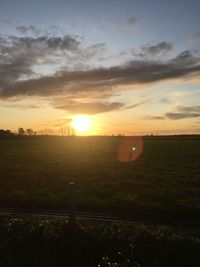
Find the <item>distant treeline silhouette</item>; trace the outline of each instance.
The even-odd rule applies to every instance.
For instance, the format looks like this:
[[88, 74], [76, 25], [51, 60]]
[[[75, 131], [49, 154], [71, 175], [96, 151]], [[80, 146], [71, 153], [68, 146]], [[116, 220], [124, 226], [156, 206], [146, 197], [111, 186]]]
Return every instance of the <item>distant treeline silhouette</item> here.
[[36, 131], [31, 128], [24, 129], [23, 127], [18, 128], [18, 130], [16, 131], [12, 131], [8, 129], [0, 129], [0, 137], [7, 137], [16, 136], [14, 137], [21, 136], [19, 137], [26, 136], [36, 136], [34, 135], [41, 136], [75, 136], [76, 134], [76, 132], [74, 128], [70, 126], [66, 126], [68, 127], [61, 127], [58, 129], [45, 129]]
[[22, 127], [18, 128], [18, 130], [16, 131], [12, 131], [8, 129], [0, 129], [0, 137], [21, 136], [19, 137], [26, 136], [36, 136], [34, 135], [41, 136], [75, 136], [76, 134], [76, 132], [74, 128], [70, 126], [66, 126], [68, 127], [61, 127], [58, 129], [45, 129], [36, 131], [31, 128], [25, 129]]
[[[19, 127], [17, 131], [12, 131], [8, 129], [0, 129], [0, 138], [13, 137], [21, 137], [26, 136], [24, 137], [31, 136], [54, 136], [67, 137], [77, 136], [77, 134], [74, 128], [69, 126], [65, 127], [61, 127], [58, 129], [45, 129], [36, 131], [31, 128], [24, 129], [23, 127]], [[139, 135], [144, 138], [149, 139], [154, 138], [152, 139], [159, 138], [157, 139], [168, 138], [173, 138], [171, 137], [178, 138], [199, 138], [200, 134], [199, 133], [187, 134], [188, 133], [171, 134], [159, 135], [158, 133], [156, 134], [150, 133], [152, 134], [147, 134]], [[118, 133], [120, 134], [104, 135], [95, 135], [97, 138], [97, 136], [106, 137], [106, 136], [115, 137], [121, 138], [131, 136], [138, 136], [137, 134], [129, 135], [122, 134]]]
[[32, 129], [31, 128], [27, 129], [26, 130], [21, 127], [20, 127], [17, 132], [12, 132], [11, 130], [7, 129], [8, 130], [0, 129], [0, 137], [4, 137], [19, 136], [32, 136], [37, 134], [36, 131], [35, 131]]
[[0, 137], [14, 136], [15, 134], [9, 130], [6, 130], [0, 129]]

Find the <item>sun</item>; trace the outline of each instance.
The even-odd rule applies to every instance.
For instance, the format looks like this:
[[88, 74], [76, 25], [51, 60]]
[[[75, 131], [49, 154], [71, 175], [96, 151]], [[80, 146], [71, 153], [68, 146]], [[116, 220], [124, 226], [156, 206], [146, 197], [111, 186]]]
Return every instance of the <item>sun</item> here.
[[72, 122], [72, 126], [75, 130], [77, 132], [81, 134], [82, 133], [87, 133], [90, 129], [91, 123], [91, 119], [87, 116], [81, 115], [76, 117], [75, 117]]

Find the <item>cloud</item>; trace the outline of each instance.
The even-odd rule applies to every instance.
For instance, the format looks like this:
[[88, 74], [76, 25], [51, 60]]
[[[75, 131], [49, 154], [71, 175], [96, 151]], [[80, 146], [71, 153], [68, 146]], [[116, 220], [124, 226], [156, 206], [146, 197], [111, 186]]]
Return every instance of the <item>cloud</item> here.
[[178, 108], [177, 106], [177, 111], [179, 112], [169, 112], [165, 114], [165, 117], [173, 120], [177, 120], [184, 119], [200, 117], [200, 106], [191, 106], [187, 107], [183, 106], [179, 106]]
[[126, 64], [116, 66], [108, 68], [103, 67], [94, 69], [71, 71], [66, 70], [60, 71], [50, 76], [46, 76], [36, 79], [31, 79], [17, 82], [12, 85], [3, 87], [0, 92], [0, 97], [5, 98], [16, 96], [33, 95], [47, 96], [70, 93], [101, 91], [113, 90], [114, 87], [122, 87], [129, 85], [144, 84], [162, 81], [169, 79], [179, 79], [191, 76], [195, 77], [199, 77], [200, 69], [199, 59], [189, 52], [185, 51], [174, 58], [166, 62], [142, 60], [135, 60], [131, 61]]
[[143, 56], [158, 57], [162, 57], [169, 53], [174, 47], [174, 43], [173, 45], [172, 43], [163, 41], [164, 42], [161, 42], [155, 45], [149, 46], [143, 46], [142, 48]]
[[54, 104], [54, 107], [58, 109], [61, 109], [69, 111], [75, 114], [95, 114], [113, 111], [114, 110], [121, 110], [119, 109], [123, 108], [123, 104], [119, 102], [89, 102], [85, 103], [83, 102], [67, 101], [67, 103], [58, 104]]
[[[170, 79], [182, 79], [190, 77], [199, 77], [200, 69], [200, 61], [199, 56], [188, 51], [184, 51], [173, 58], [169, 59], [158, 58], [156, 55], [163, 55], [172, 48], [173, 45], [167, 42], [162, 42], [154, 46], [146, 46], [142, 48], [143, 53], [151, 54], [153, 59], [146, 57], [131, 57], [135, 59], [120, 63], [118, 63], [114, 66], [106, 67], [106, 64], [102, 65], [99, 56], [106, 51], [106, 45], [103, 43], [94, 44], [85, 46], [83, 41], [80, 37], [68, 35], [62, 36], [53, 36], [44, 35], [40, 36], [7, 36], [0, 36], [0, 100], [7, 101], [29, 99], [30, 96], [39, 96], [41, 101], [49, 102], [50, 105], [58, 109], [67, 110], [74, 113], [81, 113], [94, 114], [116, 110], [132, 108], [145, 104], [145, 101], [128, 106], [123, 103], [110, 99], [115, 96], [118, 92], [128, 88], [151, 83], [160, 82]], [[23, 32], [28, 33], [35, 30], [30, 26], [19, 29]], [[167, 118], [174, 117], [170, 113], [164, 116]], [[63, 98], [66, 101], [54, 101], [59, 98]], [[168, 102], [163, 97], [163, 102]], [[186, 113], [189, 111], [180, 111]]]
[[52, 49], [63, 50], [72, 50], [70, 51], [76, 50], [79, 48], [80, 42], [76, 36], [76, 38], [69, 35], [66, 35], [62, 37], [58, 36], [49, 36], [29, 37], [22, 37], [10, 36], [10, 42], [13, 48], [19, 48], [20, 45], [24, 48], [33, 49], [38, 49], [39, 51], [42, 49], [48, 49], [48, 51]]
[[173, 120], [188, 119], [200, 117], [200, 106], [178, 106], [174, 112], [168, 112], [166, 113], [162, 116], [148, 116], [144, 119], [158, 120], [162, 120], [167, 119]]
[[8, 58], [1, 55], [0, 56], [0, 78], [1, 76], [0, 85], [0, 91], [1, 89], [13, 84], [15, 81], [22, 77], [27, 77], [27, 78], [31, 77], [34, 73], [34, 71], [32, 69], [32, 64], [34, 64], [35, 60], [34, 58], [33, 58], [29, 60], [28, 59], [25, 55], [23, 56], [15, 56]]
[[163, 120], [166, 118], [163, 116], [147, 116], [143, 119], [148, 120]]
[[135, 27], [141, 19], [138, 17], [131, 17], [129, 18], [123, 22], [116, 25], [119, 27], [123, 29], [128, 30], [135, 28]]
[[81, 54], [88, 58], [94, 57], [95, 55], [100, 54], [106, 51], [106, 47], [105, 43], [100, 43], [98, 44], [92, 45], [88, 47], [87, 47], [81, 51]]
[[200, 59], [199, 55], [192, 54], [190, 51], [186, 50], [184, 51], [179, 54], [175, 58], [171, 60], [172, 64], [174, 64], [176, 66], [180, 66], [181, 64], [190, 65], [190, 66], [193, 65], [199, 65], [200, 63]]
[[190, 107], [186, 106], [188, 107], [184, 106], [179, 106], [178, 109], [180, 112], [184, 112], [191, 113], [195, 112], [200, 113], [200, 106], [188, 106]]
[[57, 109], [61, 109], [69, 111], [75, 114], [81, 114], [79, 113], [86, 114], [96, 114], [119, 110], [122, 110], [135, 108], [147, 103], [150, 100], [141, 101], [132, 105], [127, 106], [126, 107], [124, 103], [120, 102], [110, 102], [107, 100], [110, 96], [110, 95], [102, 101], [102, 97], [96, 98], [95, 99], [95, 94], [90, 96], [88, 99], [80, 98], [71, 97], [59, 98], [59, 97], [52, 100], [51, 103], [52, 106]]
[[138, 23], [140, 19], [137, 17], [133, 17], [129, 18], [124, 24], [124, 27], [128, 29], [134, 28], [137, 23]]
[[62, 50], [65, 51], [71, 51], [69, 52], [77, 51], [79, 48], [80, 41], [70, 36], [58, 37], [48, 37], [44, 36], [35, 38], [31, 37], [21, 37], [11, 36], [7, 38], [0, 37], [0, 75], [1, 79], [0, 84], [0, 88], [1, 88], [7, 85], [8, 86], [21, 78], [21, 79], [33, 77], [34, 75], [33, 67], [38, 64], [45, 60], [49, 60], [58, 53]]
[[94, 58], [105, 51], [105, 44], [101, 43], [83, 47], [80, 38], [76, 36], [66, 35], [62, 37], [49, 36], [29, 37], [18, 37], [14, 36], [4, 37], [0, 36], [0, 89], [4, 88], [21, 80], [27, 80], [35, 77], [42, 76], [42, 73], [37, 73], [34, 69], [39, 66], [41, 71], [46, 68], [53, 72], [59, 67], [60, 68], [65, 65], [65, 68], [76, 69], [81, 66], [83, 67], [90, 59]]
[[29, 33], [37, 36], [37, 35], [41, 34], [41, 30], [37, 27], [33, 25], [26, 26], [20, 25], [22, 26], [17, 26], [16, 29], [18, 32], [24, 35], [26, 34], [30, 34]]
[[183, 113], [177, 112], [179, 113], [172, 112], [168, 112], [170, 113], [166, 113], [165, 116], [166, 117], [173, 120], [177, 120], [191, 118], [200, 117], [200, 113]]
[[144, 100], [136, 103], [127, 107], [126, 108], [126, 109], [130, 109], [135, 108], [148, 103], [152, 100], [150, 99], [146, 100]]

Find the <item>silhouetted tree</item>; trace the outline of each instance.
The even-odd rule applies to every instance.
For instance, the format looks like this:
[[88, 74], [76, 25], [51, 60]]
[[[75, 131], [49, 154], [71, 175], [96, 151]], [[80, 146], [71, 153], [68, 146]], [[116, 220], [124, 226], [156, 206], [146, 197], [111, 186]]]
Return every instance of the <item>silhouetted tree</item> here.
[[10, 131], [11, 130], [6, 130], [0, 129], [0, 137], [14, 136], [13, 135], [15, 134]]
[[33, 129], [30, 128], [26, 130], [27, 134], [27, 135], [32, 136], [30, 135], [34, 135], [34, 133]]
[[24, 136], [25, 134], [25, 132], [23, 128], [21, 126], [18, 130], [18, 135], [20, 136]]

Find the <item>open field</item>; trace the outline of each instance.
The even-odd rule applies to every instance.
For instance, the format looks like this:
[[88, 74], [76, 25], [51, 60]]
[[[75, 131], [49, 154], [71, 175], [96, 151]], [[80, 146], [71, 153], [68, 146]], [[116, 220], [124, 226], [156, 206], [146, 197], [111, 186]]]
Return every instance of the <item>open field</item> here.
[[200, 210], [200, 140], [199, 136], [187, 137], [145, 137], [143, 151], [140, 157], [135, 161], [126, 163], [118, 161], [118, 152], [120, 145], [123, 141], [123, 137], [39, 137], [12, 138], [0, 140], [0, 207], [7, 207], [49, 208], [64, 209], [68, 207], [68, 183], [72, 181], [76, 183], [76, 193], [77, 209], [82, 210], [125, 212], [131, 214], [144, 213], [149, 214], [153, 212], [161, 216], [165, 214], [176, 216], [197, 216]]

